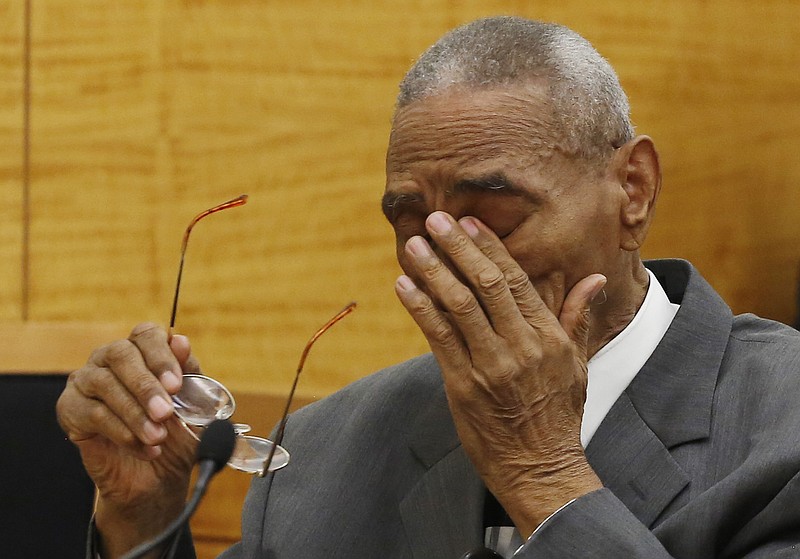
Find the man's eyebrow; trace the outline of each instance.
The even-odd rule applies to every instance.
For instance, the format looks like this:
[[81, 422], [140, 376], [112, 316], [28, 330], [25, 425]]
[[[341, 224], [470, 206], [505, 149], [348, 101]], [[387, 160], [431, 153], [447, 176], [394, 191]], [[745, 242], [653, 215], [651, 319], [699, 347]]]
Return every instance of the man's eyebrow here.
[[452, 188], [447, 191], [448, 195], [452, 195], [464, 193], [492, 193], [528, 196], [530, 193], [526, 190], [518, 186], [502, 173], [493, 173], [485, 176], [466, 179], [462, 179], [456, 182]]
[[394, 221], [399, 211], [404, 207], [419, 204], [424, 202], [424, 198], [421, 194], [411, 193], [386, 192], [382, 198], [381, 204], [382, 210], [385, 216], [390, 222]]
[[[536, 201], [536, 196], [531, 192], [519, 186], [504, 174], [498, 172], [483, 176], [459, 180], [445, 192], [447, 196], [453, 196], [458, 194], [481, 193], [489, 193], [512, 196], [521, 196]], [[403, 209], [426, 202], [423, 195], [418, 193], [386, 192], [382, 198], [382, 212], [391, 223]]]

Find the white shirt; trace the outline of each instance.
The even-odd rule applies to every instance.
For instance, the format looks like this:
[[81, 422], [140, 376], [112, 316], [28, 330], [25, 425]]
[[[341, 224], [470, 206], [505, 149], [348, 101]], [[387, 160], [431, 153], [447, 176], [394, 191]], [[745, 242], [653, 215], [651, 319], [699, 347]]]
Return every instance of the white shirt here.
[[666, 332], [680, 306], [671, 302], [651, 271], [647, 270], [650, 277], [650, 281], [645, 299], [631, 322], [615, 337], [598, 351], [588, 362], [588, 385], [581, 430], [581, 444], [586, 448], [597, 429], [613, 405], [655, 350]]
[[[588, 445], [600, 424], [611, 408], [655, 350], [666, 332], [679, 308], [679, 305], [671, 303], [653, 273], [647, 270], [650, 280], [645, 299], [631, 322], [615, 337], [598, 351], [588, 362], [588, 379], [587, 394], [581, 428], [581, 442], [584, 449]], [[497, 544], [496, 552], [508, 558], [512, 557], [523, 543], [517, 531], [512, 527], [486, 528], [485, 545]]]

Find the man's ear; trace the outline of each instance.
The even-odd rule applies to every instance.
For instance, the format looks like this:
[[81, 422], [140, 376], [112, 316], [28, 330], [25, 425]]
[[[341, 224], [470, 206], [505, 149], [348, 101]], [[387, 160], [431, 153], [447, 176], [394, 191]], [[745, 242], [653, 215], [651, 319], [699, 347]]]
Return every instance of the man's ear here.
[[624, 197], [620, 209], [620, 221], [621, 225], [620, 248], [630, 251], [638, 250], [644, 242], [654, 215], [656, 201], [661, 187], [661, 172], [658, 155], [653, 142], [648, 136], [637, 136], [619, 148], [613, 158], [615, 177], [628, 199]]

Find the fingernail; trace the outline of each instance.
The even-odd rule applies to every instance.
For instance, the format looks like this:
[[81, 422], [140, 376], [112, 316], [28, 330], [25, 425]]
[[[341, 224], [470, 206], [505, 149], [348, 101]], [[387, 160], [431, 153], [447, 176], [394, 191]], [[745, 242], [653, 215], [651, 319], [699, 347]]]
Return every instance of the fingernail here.
[[396, 284], [398, 289], [405, 292], [415, 291], [416, 287], [414, 283], [407, 275], [402, 275], [397, 278]]
[[406, 245], [409, 250], [414, 256], [419, 257], [430, 257], [432, 254], [430, 247], [426, 241], [422, 237], [417, 236], [410, 238]]
[[161, 374], [160, 378], [161, 382], [165, 389], [169, 392], [176, 392], [180, 388], [181, 382], [179, 378], [175, 373], [170, 370], [168, 370]]
[[459, 221], [459, 223], [468, 236], [474, 239], [479, 235], [479, 230], [473, 218], [467, 217]]
[[173, 406], [160, 396], [153, 396], [148, 403], [148, 407], [151, 417], [156, 420], [161, 420], [166, 418], [173, 412]]
[[144, 426], [144, 430], [145, 434], [150, 442], [159, 442], [166, 436], [167, 432], [165, 427], [148, 421]]
[[450, 232], [452, 228], [452, 224], [446, 215], [440, 212], [434, 212], [428, 216], [427, 223], [430, 229], [434, 232], [440, 234], [445, 234]]
[[176, 341], [180, 341], [182, 343], [188, 343], [188, 337], [184, 335], [176, 333], [173, 333], [171, 337], [171, 342], [172, 340]]
[[607, 282], [607, 278], [604, 277], [602, 282], [599, 283], [591, 294], [590, 303], [594, 303], [597, 298], [599, 294], [603, 293], [603, 297], [601, 301], [597, 301], [598, 305], [604, 303], [607, 299], [604, 288]]

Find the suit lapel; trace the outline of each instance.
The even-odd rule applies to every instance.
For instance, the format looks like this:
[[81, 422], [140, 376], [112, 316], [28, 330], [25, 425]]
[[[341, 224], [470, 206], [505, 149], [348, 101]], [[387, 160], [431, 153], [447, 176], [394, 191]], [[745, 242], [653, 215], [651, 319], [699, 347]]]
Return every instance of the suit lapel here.
[[424, 469], [422, 475], [400, 504], [400, 513], [414, 559], [455, 558], [482, 542], [484, 485], [462, 448], [452, 421], [443, 388], [439, 386], [427, 409], [419, 415], [409, 434], [409, 447]]
[[587, 459], [606, 487], [612, 491], [643, 524], [650, 527], [664, 509], [689, 482], [689, 478], [675, 461], [661, 441], [640, 417], [627, 395], [623, 394], [614, 405], [587, 447]]
[[481, 542], [484, 486], [465, 454], [460, 446], [427, 471], [400, 504], [400, 512], [414, 559], [447, 558], [455, 559]]
[[719, 370], [732, 326], [732, 312], [692, 266], [683, 261], [658, 261], [646, 263], [658, 278], [671, 300], [682, 305], [666, 334], [650, 358], [609, 412], [587, 448], [587, 458], [605, 485], [647, 526], [652, 526], [664, 509], [691, 481], [669, 452], [675, 446], [708, 437], [711, 425], [713, 400]]

